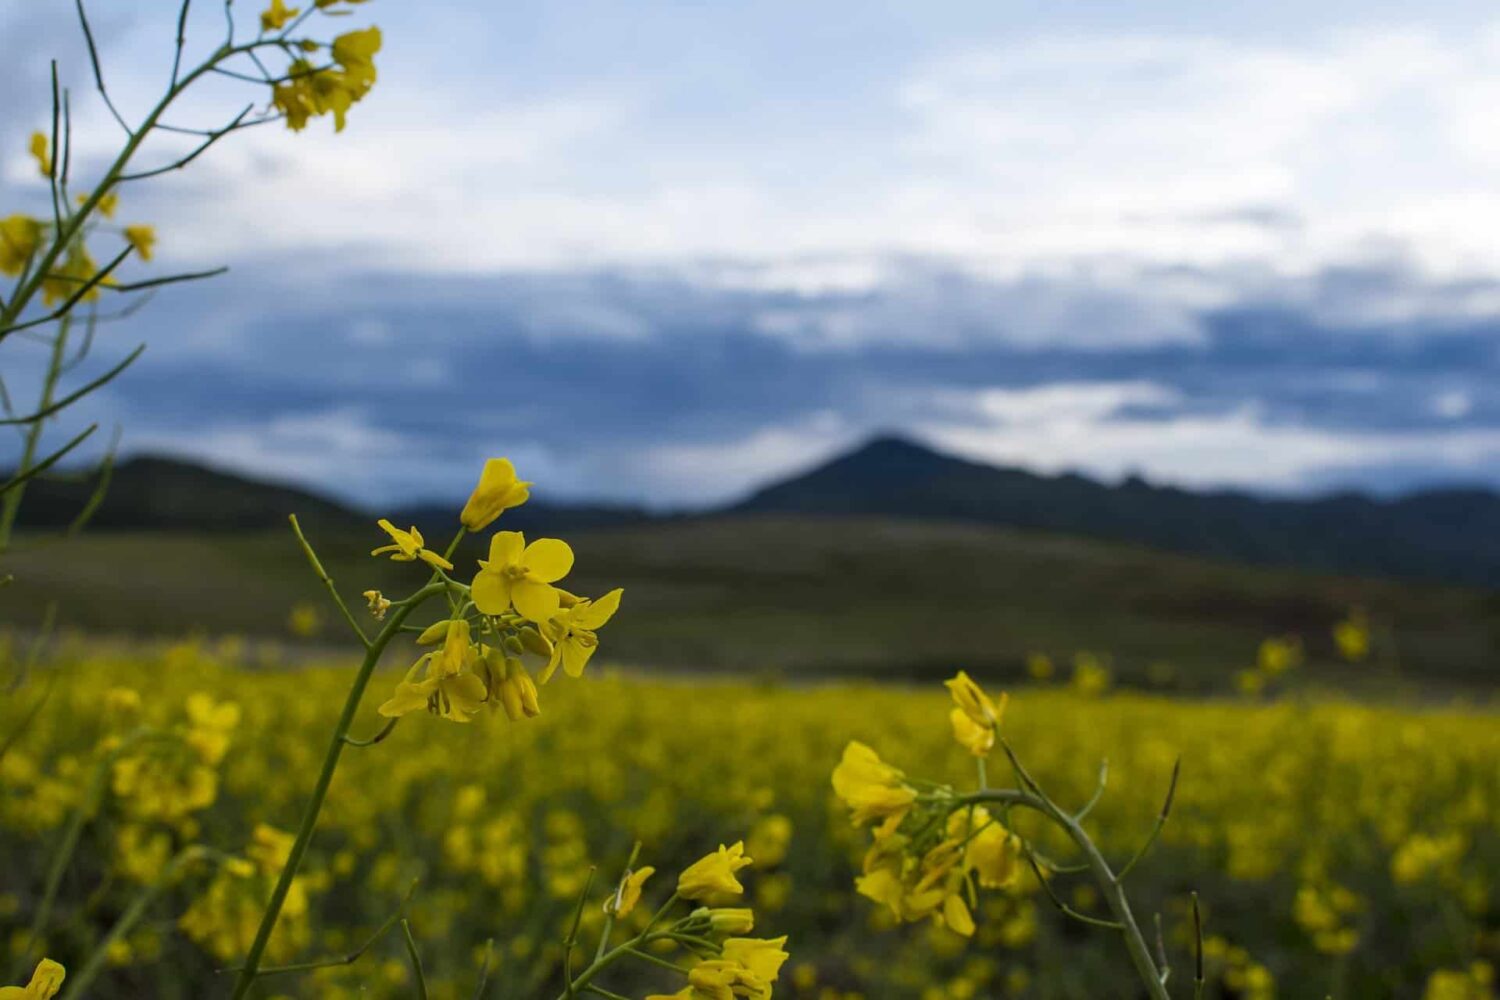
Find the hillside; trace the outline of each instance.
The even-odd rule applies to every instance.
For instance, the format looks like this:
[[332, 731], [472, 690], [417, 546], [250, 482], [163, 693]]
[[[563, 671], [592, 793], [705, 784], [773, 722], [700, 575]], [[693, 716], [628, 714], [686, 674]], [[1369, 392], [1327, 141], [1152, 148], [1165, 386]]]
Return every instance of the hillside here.
[[[249, 477], [182, 460], [157, 456], [142, 456], [125, 460], [114, 469], [104, 498], [89, 521], [90, 529], [183, 532], [237, 532], [283, 528], [288, 512], [297, 512], [302, 523], [310, 528], [361, 530], [383, 514], [404, 525], [415, 523], [441, 530], [452, 518], [456, 502], [424, 504], [378, 513], [361, 510], [299, 486]], [[24, 529], [59, 529], [70, 525], [90, 500], [96, 483], [81, 477], [37, 479], [30, 484], [19, 522]], [[511, 514], [510, 523], [520, 531], [553, 531], [631, 523], [648, 516], [632, 507], [552, 504], [536, 499]]]
[[1045, 476], [958, 459], [901, 438], [883, 437], [809, 471], [761, 489], [733, 509], [742, 513], [856, 514], [969, 521], [1100, 538], [1227, 560], [1354, 574], [1413, 578], [1491, 587], [1500, 581], [1500, 496], [1485, 490], [1434, 490], [1386, 502], [1354, 493], [1305, 500], [1264, 498], [1238, 492], [1195, 492], [1151, 485], [1134, 478], [1114, 487], [1077, 475]]
[[[1143, 685], [1153, 662], [1171, 665], [1174, 689], [1223, 691], [1268, 633], [1302, 634], [1316, 664], [1303, 677], [1326, 682], [1419, 683], [1425, 690], [1493, 688], [1500, 635], [1500, 600], [1478, 591], [1239, 566], [1102, 542], [987, 526], [850, 516], [738, 515], [568, 532], [579, 559], [568, 586], [589, 594], [619, 585], [627, 591], [622, 612], [605, 632], [605, 660], [658, 668], [806, 678], [848, 675], [905, 679], [946, 675], [958, 664], [1003, 679], [1023, 677], [1026, 653], [1041, 650], [1063, 659], [1080, 649], [1111, 653], [1124, 681]], [[92, 532], [65, 542], [23, 547], [7, 556], [5, 569], [18, 577], [0, 604], [0, 619], [28, 629], [56, 599], [65, 624], [95, 632], [175, 637], [195, 631], [289, 638], [285, 622], [294, 603], [324, 601], [287, 531], [222, 534]], [[404, 567], [365, 554], [379, 540], [372, 525], [356, 531], [314, 532], [325, 562], [352, 604], [367, 586], [395, 592], [414, 578]], [[1341, 670], [1333, 664], [1328, 628], [1353, 605], [1366, 607], [1383, 632], [1378, 662]], [[472, 571], [482, 545], [478, 539], [459, 554], [460, 571]], [[327, 615], [315, 645], [340, 640], [334, 617]]]

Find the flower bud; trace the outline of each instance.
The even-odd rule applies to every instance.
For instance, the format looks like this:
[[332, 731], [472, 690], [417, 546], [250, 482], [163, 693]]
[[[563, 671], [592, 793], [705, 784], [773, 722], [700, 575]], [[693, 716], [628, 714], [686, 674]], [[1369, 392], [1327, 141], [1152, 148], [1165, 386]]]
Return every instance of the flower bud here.
[[746, 934], [753, 930], [755, 916], [750, 908], [710, 908], [707, 913], [712, 930], [717, 933], [737, 936]]
[[518, 481], [513, 464], [506, 458], [492, 458], [486, 462], [477, 485], [464, 507], [460, 517], [461, 523], [470, 531], [482, 530], [496, 519], [504, 510], [521, 505], [529, 498], [529, 482]]

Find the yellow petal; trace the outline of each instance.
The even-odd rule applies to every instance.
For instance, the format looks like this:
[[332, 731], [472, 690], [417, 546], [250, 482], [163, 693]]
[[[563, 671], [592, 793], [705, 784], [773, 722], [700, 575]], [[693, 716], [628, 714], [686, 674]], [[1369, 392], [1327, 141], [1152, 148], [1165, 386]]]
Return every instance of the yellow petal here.
[[492, 536], [489, 552], [489, 561], [492, 567], [498, 571], [510, 566], [520, 564], [525, 546], [524, 534], [516, 531], [501, 531]]
[[525, 548], [521, 561], [526, 568], [528, 578], [544, 583], [553, 583], [563, 578], [571, 570], [574, 560], [574, 555], [568, 543], [558, 539], [544, 538], [535, 541]]
[[622, 588], [617, 588], [585, 606], [573, 611], [570, 617], [571, 625], [591, 630], [598, 629], [608, 622], [618, 609], [623, 592]]
[[510, 609], [512, 600], [512, 588], [510, 579], [500, 573], [486, 569], [477, 573], [472, 582], [470, 595], [477, 609], [482, 613], [488, 615], [499, 615]]
[[576, 678], [582, 675], [597, 646], [593, 644], [584, 644], [571, 640], [566, 640], [561, 644], [562, 650], [562, 662], [565, 672], [570, 676]]
[[967, 938], [975, 933], [975, 925], [967, 905], [961, 895], [954, 894], [949, 896], [944, 900], [943, 909], [944, 920], [951, 929]]
[[556, 615], [559, 609], [559, 598], [555, 589], [548, 584], [524, 579], [515, 582], [511, 588], [511, 599], [517, 611], [533, 622], [546, 622]]

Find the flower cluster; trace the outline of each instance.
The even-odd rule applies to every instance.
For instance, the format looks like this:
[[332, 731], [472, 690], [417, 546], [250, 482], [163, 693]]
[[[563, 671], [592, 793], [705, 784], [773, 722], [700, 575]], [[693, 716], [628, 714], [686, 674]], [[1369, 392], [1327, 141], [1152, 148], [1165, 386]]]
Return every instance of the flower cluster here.
[[[141, 260], [149, 262], [152, 258], [156, 241], [155, 229], [149, 225], [136, 223], [119, 227], [94, 224], [73, 229], [57, 259], [40, 278], [40, 289], [44, 304], [52, 306], [78, 296], [78, 301], [94, 302], [99, 299], [101, 286], [107, 287], [114, 283], [110, 275], [98, 280], [100, 269], [86, 243], [91, 232], [107, 229], [120, 237]], [[0, 219], [0, 275], [15, 277], [28, 274], [38, 258], [60, 235], [56, 218], [43, 219], [24, 214], [13, 214]], [[39, 131], [32, 134], [29, 147], [43, 177], [50, 177], [54, 165], [47, 136]], [[99, 217], [107, 222], [113, 221], [118, 205], [118, 194], [107, 190], [97, 198], [96, 209]], [[79, 205], [87, 204], [89, 195], [78, 195]]]
[[[754, 929], [755, 919], [752, 909], [731, 906], [745, 891], [736, 874], [754, 863], [741, 842], [717, 849], [681, 871], [672, 897], [631, 941], [609, 952], [609, 927], [633, 914], [654, 868], [648, 867], [626, 872], [604, 906], [609, 919], [599, 951], [600, 958], [571, 983], [569, 992], [586, 987], [598, 973], [620, 958], [639, 953], [639, 948], [650, 945], [682, 947], [694, 957], [691, 967], [674, 966], [686, 976], [686, 985], [674, 994], [651, 994], [649, 1000], [768, 1000], [787, 957], [785, 936], [770, 939], [746, 937]], [[681, 899], [701, 904], [673, 923], [662, 923], [672, 905]]]
[[[392, 720], [423, 709], [452, 722], [467, 722], [486, 705], [503, 710], [512, 721], [539, 714], [537, 683], [546, 684], [560, 665], [570, 677], [580, 677], [598, 645], [597, 630], [607, 623], [619, 607], [623, 590], [616, 589], [593, 601], [556, 586], [572, 569], [575, 554], [566, 542], [550, 537], [527, 542], [522, 532], [498, 530], [490, 539], [487, 559], [478, 560], [478, 570], [467, 586], [449, 578], [450, 556], [430, 550], [417, 527], [402, 531], [383, 519], [379, 524], [392, 541], [372, 552], [399, 561], [421, 561], [432, 569], [449, 596], [450, 616], [422, 630], [416, 642], [437, 647], [417, 659], [378, 711]], [[519, 480], [509, 459], [490, 459], [460, 516], [463, 532], [484, 530], [505, 511], [527, 502], [530, 483]], [[393, 603], [374, 590], [365, 593], [372, 615], [382, 620]], [[533, 657], [536, 679], [524, 659]]]
[[[924, 795], [898, 769], [884, 762], [871, 747], [857, 741], [849, 743], [831, 777], [835, 793], [849, 809], [855, 826], [874, 826], [856, 886], [859, 893], [887, 907], [898, 920], [912, 922], [928, 918], [966, 937], [976, 932], [971, 908], [979, 888], [1000, 889], [1015, 886], [1021, 873], [1022, 841], [982, 805], [962, 798], [948, 788], [937, 786]], [[962, 670], [946, 684], [955, 703], [949, 714], [955, 740], [981, 762], [992, 750], [1008, 698], [993, 700]]]
[[[288, 52], [294, 47], [304, 55], [292, 59], [283, 78], [272, 85], [271, 103], [283, 116], [289, 129], [301, 131], [312, 117], [332, 114], [336, 131], [344, 130], [348, 110], [371, 90], [377, 77], [374, 59], [382, 44], [380, 28], [372, 27], [341, 34], [327, 44], [311, 39], [289, 39], [289, 33], [307, 17], [301, 8], [287, 7], [283, 0], [274, 0], [261, 14], [262, 34], [280, 32], [277, 39]], [[317, 0], [313, 9], [335, 13], [340, 0]], [[320, 65], [310, 58], [326, 50], [326, 61]], [[362, 0], [342, 0], [346, 3], [358, 3]]]

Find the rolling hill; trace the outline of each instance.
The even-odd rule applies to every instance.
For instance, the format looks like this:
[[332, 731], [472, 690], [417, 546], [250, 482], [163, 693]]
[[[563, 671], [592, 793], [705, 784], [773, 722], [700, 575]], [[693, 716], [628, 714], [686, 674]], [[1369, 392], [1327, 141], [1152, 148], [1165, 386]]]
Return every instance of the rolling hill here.
[[945, 455], [905, 439], [885, 436], [809, 471], [765, 487], [735, 506], [736, 513], [856, 514], [963, 521], [1091, 537], [1225, 560], [1352, 574], [1411, 578], [1489, 587], [1500, 583], [1500, 496], [1483, 489], [1432, 490], [1388, 501], [1351, 493], [1308, 499], [1274, 499], [1236, 492], [1199, 492], [1150, 485], [1135, 477], [1115, 487], [1078, 475], [1043, 476], [1022, 470], [985, 465]]

